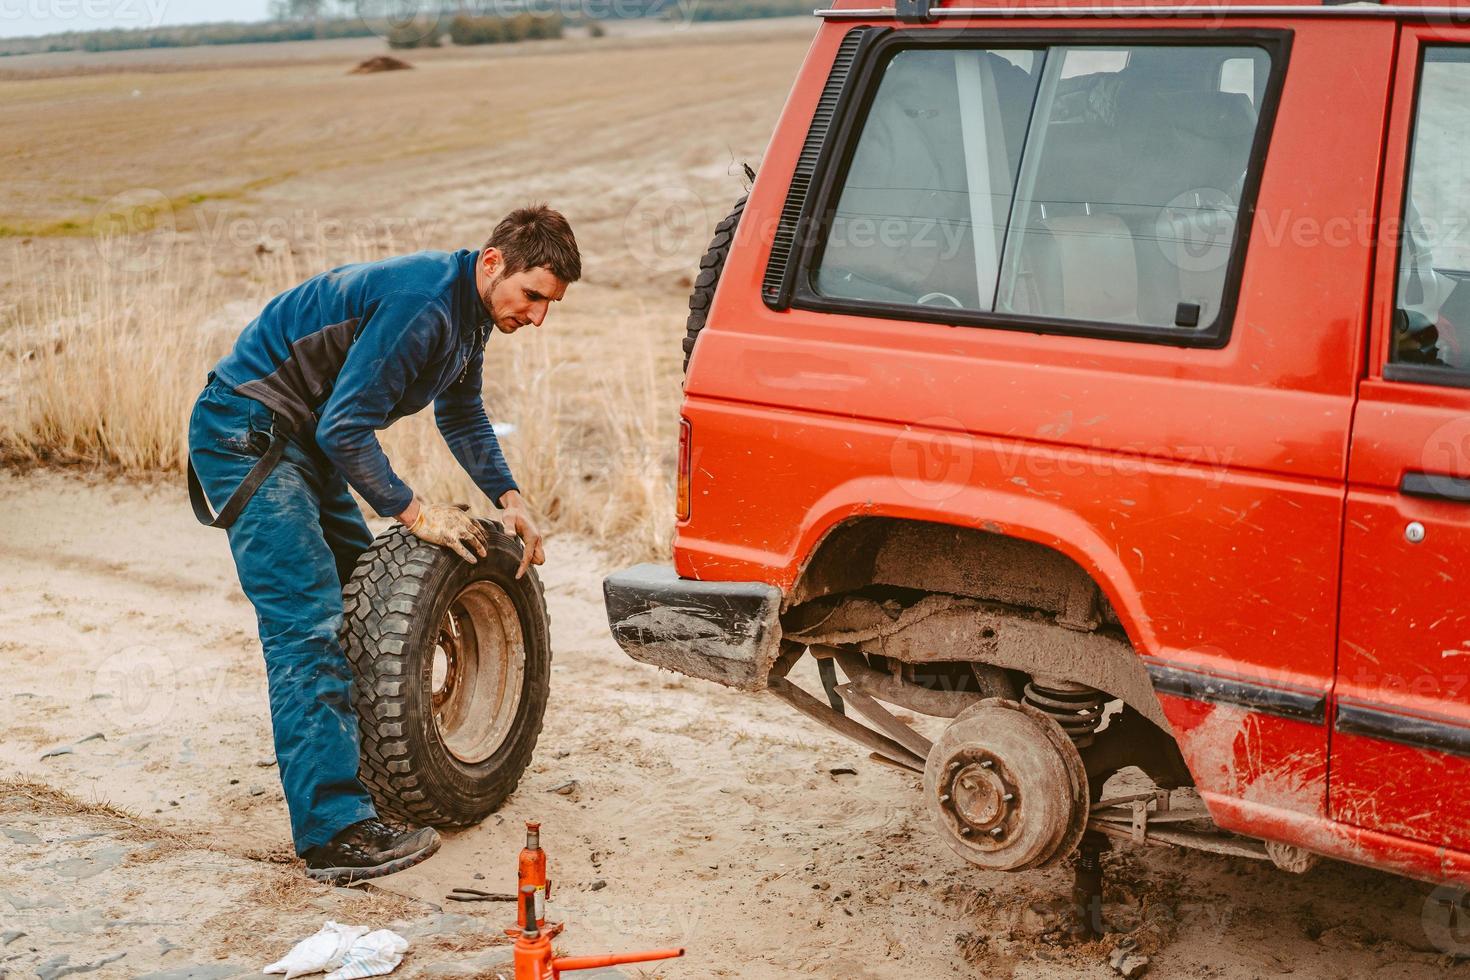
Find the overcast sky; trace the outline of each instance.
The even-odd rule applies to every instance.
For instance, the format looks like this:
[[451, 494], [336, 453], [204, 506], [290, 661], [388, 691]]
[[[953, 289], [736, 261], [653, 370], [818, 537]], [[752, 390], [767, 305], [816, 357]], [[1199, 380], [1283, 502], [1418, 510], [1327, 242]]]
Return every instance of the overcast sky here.
[[262, 20], [267, 17], [268, 0], [0, 0], [0, 38], [106, 28], [134, 28], [221, 21], [243, 21]]

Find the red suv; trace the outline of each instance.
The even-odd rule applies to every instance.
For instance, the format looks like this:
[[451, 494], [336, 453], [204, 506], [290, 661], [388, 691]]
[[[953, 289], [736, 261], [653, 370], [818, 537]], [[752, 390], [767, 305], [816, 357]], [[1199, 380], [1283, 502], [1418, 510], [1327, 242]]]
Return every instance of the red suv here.
[[[718, 229], [691, 304], [673, 567], [644, 565], [610, 576], [604, 587], [612, 633], [632, 658], [749, 691], [768, 690], [896, 765], [919, 771], [938, 832], [970, 863], [1002, 871], [1050, 865], [1080, 850], [1085, 872], [1105, 836], [1253, 854], [1302, 871], [1318, 854], [1436, 882], [1470, 884], [1470, 132], [1470, 4], [946, 5], [839, 0], [823, 19], [749, 196]], [[824, 691], [814, 696], [786, 679], [802, 657], [815, 657]], [[1131, 766], [1150, 777], [1123, 790], [1110, 778]], [[952, 721], [911, 725], [887, 706]]]

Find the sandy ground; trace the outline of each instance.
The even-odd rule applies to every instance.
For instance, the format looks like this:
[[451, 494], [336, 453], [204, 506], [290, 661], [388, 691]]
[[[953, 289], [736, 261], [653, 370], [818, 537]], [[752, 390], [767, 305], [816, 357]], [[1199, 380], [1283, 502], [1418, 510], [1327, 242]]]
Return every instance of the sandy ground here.
[[[221, 978], [251, 973], [328, 919], [398, 927], [415, 943], [402, 977], [495, 976], [505, 906], [444, 903], [452, 887], [509, 888], [524, 819], [542, 820], [568, 952], [687, 945], [689, 958], [642, 973], [660, 977], [1110, 977], [1105, 955], [1126, 934], [1151, 953], [1151, 978], [1468, 976], [1426, 938], [1437, 911], [1418, 884], [1336, 864], [1297, 878], [1245, 861], [1174, 852], [1119, 851], [1109, 857], [1109, 940], [1069, 949], [1048, 940], [1066, 871], [990, 876], [969, 869], [928, 832], [915, 777], [877, 765], [777, 702], [662, 673], [626, 660], [607, 636], [598, 586], [610, 560], [582, 541], [556, 537], [545, 573], [556, 657], [546, 726], [534, 763], [503, 810], [478, 828], [453, 835], [432, 862], [370, 888], [342, 891], [308, 884], [286, 846], [286, 818], [272, 759], [262, 668], [251, 610], [239, 595], [223, 536], [195, 525], [180, 487], [117, 484], [76, 472], [0, 475], [0, 658], [10, 669], [0, 695], [0, 976]], [[0, 239], [0, 287], [53, 281], [70, 260], [96, 261], [93, 243], [63, 226], [87, 228], [112, 197], [146, 190], [175, 203], [171, 261], [218, 277], [241, 276], [275, 221], [287, 228], [372, 219], [370, 239], [396, 251], [474, 243], [508, 206], [537, 195], [565, 205], [589, 258], [587, 278], [557, 322], [579, 339], [610, 314], [656, 340], [673, 390], [689, 272], [712, 227], [741, 189], [738, 162], [757, 163], [813, 26], [809, 22], [697, 27], [684, 38], [570, 39], [524, 49], [414, 55], [419, 71], [350, 79], [344, 69], [372, 43], [211, 53], [207, 72], [194, 54], [159, 53], [145, 63], [35, 63], [28, 71], [69, 76], [5, 82], [0, 128], [18, 137], [9, 157], [0, 222], [53, 229], [48, 237]], [[27, 316], [0, 288], [0, 331]], [[254, 308], [222, 306], [218, 320], [238, 326]], [[93, 151], [79, 168], [75, 148], [84, 136]], [[269, 54], [298, 64], [244, 63]]]
[[[1065, 870], [1006, 876], [969, 870], [928, 832], [914, 777], [873, 763], [776, 702], [659, 672], [624, 659], [606, 633], [599, 593], [604, 557], [574, 540], [554, 540], [545, 573], [556, 657], [546, 726], [533, 765], [503, 810], [479, 827], [451, 835], [435, 860], [372, 888], [339, 891], [307, 883], [285, 847], [286, 816], [272, 760], [261, 662], [250, 609], [239, 595], [223, 536], [195, 525], [181, 490], [102, 482], [78, 472], [0, 475], [0, 654], [9, 668], [0, 749], [0, 976], [51, 978], [94, 965], [88, 976], [221, 978], [250, 972], [329, 919], [399, 927], [415, 942], [402, 977], [494, 976], [506, 906], [443, 903], [451, 887], [510, 888], [523, 819], [540, 818], [551, 861], [556, 913], [570, 924], [561, 947], [582, 952], [685, 944], [689, 958], [641, 974], [668, 977], [1110, 977], [1105, 955], [1125, 933], [1153, 952], [1150, 977], [1178, 978], [1470, 976], [1426, 939], [1425, 886], [1333, 863], [1297, 878], [1248, 861], [1177, 852], [1124, 850], [1110, 855], [1106, 911], [1116, 932], [1102, 943], [1071, 949], [1051, 943], [1052, 903], [1069, 885]], [[549, 791], [575, 779], [571, 796]]]

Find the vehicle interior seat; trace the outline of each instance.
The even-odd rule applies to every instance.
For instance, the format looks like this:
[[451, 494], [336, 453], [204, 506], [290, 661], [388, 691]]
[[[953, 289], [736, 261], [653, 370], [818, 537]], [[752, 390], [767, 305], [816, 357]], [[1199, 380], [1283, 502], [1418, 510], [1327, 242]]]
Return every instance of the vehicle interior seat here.
[[1200, 325], [1212, 322], [1218, 310], [1237, 219], [1242, 175], [1247, 171], [1256, 122], [1256, 111], [1247, 96], [1208, 88], [1163, 89], [1157, 79], [1131, 67], [1125, 70], [1117, 124], [1131, 163], [1119, 187], [1116, 208], [1134, 234], [1141, 280], [1139, 311], [1141, 323], [1160, 326], [1174, 326], [1180, 303], [1198, 305]]
[[1123, 219], [1109, 210], [1123, 175], [1123, 155], [1115, 128], [1101, 121], [1070, 119], [1049, 123], [1029, 206], [1019, 218], [1022, 227], [1012, 229], [1006, 266], [1016, 265], [1003, 274], [998, 309], [1018, 314], [1121, 323], [1138, 322], [1138, 270], [1132, 233]]
[[[953, 72], [941, 59], [896, 57], [886, 70], [879, 97], [875, 99], [847, 175], [818, 281], [819, 290], [832, 296], [909, 303], [937, 288], [954, 295], [970, 308], [978, 306], [969, 233], [968, 183]], [[969, 269], [969, 289], [955, 276], [938, 274], [941, 261]], [[951, 242], [959, 242], [964, 255], [949, 255]]]
[[[968, 309], [990, 309], [993, 297], [989, 285], [981, 297], [976, 267], [974, 233], [1001, 235], [1007, 211], [1000, 202], [997, 228], [973, 229], [972, 174], [967, 162], [955, 59], [972, 53], [904, 52], [891, 61], [864, 125], [863, 134], [846, 176], [836, 218], [818, 276], [818, 290], [828, 295], [911, 304], [930, 293], [947, 297]], [[984, 74], [994, 84], [989, 107], [998, 114], [998, 127], [987, 136], [995, 141], [996, 187], [974, 190], [1005, 201], [1018, 164], [1037, 78], [1032, 73], [995, 54], [980, 53]], [[884, 239], [866, 247], [857, 234], [877, 225]]]

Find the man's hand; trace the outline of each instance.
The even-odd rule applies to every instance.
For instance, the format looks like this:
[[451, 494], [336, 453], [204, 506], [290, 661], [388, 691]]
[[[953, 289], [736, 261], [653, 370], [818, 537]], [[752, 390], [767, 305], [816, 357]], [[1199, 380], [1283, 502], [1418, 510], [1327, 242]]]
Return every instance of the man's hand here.
[[504, 526], [515, 533], [523, 543], [523, 557], [516, 575], [516, 579], [521, 579], [532, 564], [543, 565], [545, 561], [543, 536], [531, 518], [528, 510], [518, 491], [510, 489], [498, 500], [502, 511], [502, 521]]
[[424, 541], [450, 548], [468, 563], [473, 564], [488, 554], [489, 538], [483, 527], [462, 509], [450, 504], [421, 504], [416, 498], [398, 518], [412, 534]]

